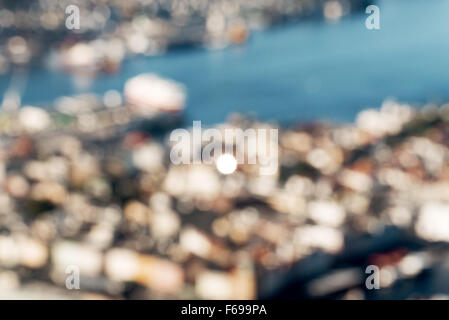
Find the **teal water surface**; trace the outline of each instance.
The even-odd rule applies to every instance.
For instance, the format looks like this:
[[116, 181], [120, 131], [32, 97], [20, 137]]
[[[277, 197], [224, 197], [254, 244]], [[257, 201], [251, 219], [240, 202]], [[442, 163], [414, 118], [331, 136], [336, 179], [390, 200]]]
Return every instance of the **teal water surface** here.
[[[23, 104], [33, 104], [52, 101], [59, 96], [89, 91], [101, 94], [111, 89], [122, 90], [126, 80], [142, 72], [154, 72], [182, 83], [187, 87], [188, 99], [185, 113], [188, 120], [200, 120], [207, 124], [222, 122], [231, 112], [254, 113], [259, 119], [291, 122], [324, 119], [336, 121], [351, 121], [360, 110], [369, 107], [378, 107], [383, 100], [390, 97], [413, 103], [437, 102], [449, 100], [449, 0], [385, 0], [376, 2], [380, 9], [381, 29], [376, 31], [367, 30], [365, 24], [366, 14], [361, 13], [350, 16], [337, 23], [310, 20], [254, 32], [249, 42], [241, 47], [232, 47], [219, 51], [200, 49], [179, 50], [155, 57], [138, 57], [125, 60], [120, 71], [113, 75], [101, 75], [96, 77], [89, 88], [80, 90], [68, 74], [39, 67], [30, 71], [23, 95]], [[9, 85], [9, 76], [0, 78], [0, 92], [4, 92]]]

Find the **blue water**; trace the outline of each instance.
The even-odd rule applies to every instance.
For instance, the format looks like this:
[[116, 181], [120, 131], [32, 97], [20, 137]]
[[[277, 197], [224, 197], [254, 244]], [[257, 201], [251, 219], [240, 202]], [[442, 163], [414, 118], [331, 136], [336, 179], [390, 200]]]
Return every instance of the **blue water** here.
[[[111, 89], [122, 90], [125, 82], [129, 78], [143, 72], [154, 72], [182, 83], [186, 86], [188, 94], [186, 115], [189, 120], [201, 120], [205, 123], [210, 124], [223, 121], [231, 112], [253, 113], [261, 120], [275, 120], [281, 122], [304, 121], [315, 119], [327, 119], [337, 121], [352, 121], [357, 112], [367, 107], [377, 107], [388, 97], [414, 103], [449, 100], [449, 0], [384, 0], [375, 2], [380, 8], [381, 30], [371, 31], [365, 28], [365, 13], [353, 15], [336, 23], [328, 23], [321, 21], [309, 21], [276, 27], [272, 29], [254, 32], [248, 44], [219, 51], [211, 51], [200, 49], [176, 51], [158, 57], [138, 57], [124, 61], [121, 71], [116, 74], [98, 76], [87, 91], [102, 93]], [[54, 100], [57, 96], [79, 93], [72, 78], [65, 73], [39, 68], [30, 72], [22, 103], [30, 104]], [[0, 79], [0, 94], [7, 88], [9, 81], [7, 76]]]

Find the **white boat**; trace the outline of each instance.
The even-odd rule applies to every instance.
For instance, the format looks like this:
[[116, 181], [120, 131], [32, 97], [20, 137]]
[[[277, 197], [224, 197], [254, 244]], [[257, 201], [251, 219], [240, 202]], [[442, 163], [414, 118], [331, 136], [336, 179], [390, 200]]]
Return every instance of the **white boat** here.
[[162, 78], [154, 74], [148, 73], [144, 74], [141, 74], [128, 80], [125, 85], [124, 94], [126, 101], [133, 109], [145, 115], [150, 115], [161, 112], [166, 113], [178, 113], [184, 109], [185, 105], [186, 96], [184, 87], [180, 84], [174, 81]]

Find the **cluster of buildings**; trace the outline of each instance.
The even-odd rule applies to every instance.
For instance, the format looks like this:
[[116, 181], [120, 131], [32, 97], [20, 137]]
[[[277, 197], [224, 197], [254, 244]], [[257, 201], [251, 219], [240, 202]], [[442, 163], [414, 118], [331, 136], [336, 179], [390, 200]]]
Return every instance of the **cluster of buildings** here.
[[[83, 72], [116, 72], [125, 57], [138, 54], [151, 55], [159, 54], [173, 47], [200, 46], [216, 49], [222, 48], [230, 44], [240, 44], [246, 42], [252, 29], [259, 28], [288, 20], [310, 17], [324, 17], [331, 20], [337, 20], [353, 11], [361, 9], [365, 3], [361, 0], [270, 0], [266, 1], [218, 0], [155, 0], [105, 1], [91, 0], [87, 1], [69, 0], [59, 1], [49, 0], [21, 2], [2, 0], [0, 8], [0, 74], [5, 73], [16, 66], [23, 66], [33, 62], [46, 63], [50, 66], [70, 71]], [[67, 28], [72, 24], [76, 25], [77, 29]], [[67, 10], [69, 6], [79, 10]], [[74, 24], [73, 19], [80, 19]]]
[[[402, 284], [400, 298], [443, 298], [442, 282], [429, 277], [441, 287], [428, 285], [424, 291], [414, 286], [415, 280], [427, 275], [445, 274], [449, 236], [449, 106], [429, 106], [419, 109], [387, 100], [380, 109], [361, 111], [354, 124], [308, 124], [279, 128], [279, 154], [278, 169], [273, 175], [260, 175], [257, 164], [239, 163], [233, 171], [224, 173], [213, 163], [175, 165], [169, 160], [170, 143], [163, 128], [154, 129], [150, 120], [146, 122], [125, 104], [119, 102], [110, 97], [81, 96], [59, 101], [59, 109], [52, 112], [30, 106], [0, 114], [0, 295], [4, 297], [117, 298], [165, 298], [248, 299], [271, 297], [343, 298], [354, 299], [398, 296], [397, 284], [409, 283], [407, 291]], [[365, 269], [371, 264], [380, 269], [380, 290], [367, 290]], [[236, 116], [216, 128], [274, 126]], [[66, 281], [72, 269], [79, 271], [80, 290], [66, 289]]]

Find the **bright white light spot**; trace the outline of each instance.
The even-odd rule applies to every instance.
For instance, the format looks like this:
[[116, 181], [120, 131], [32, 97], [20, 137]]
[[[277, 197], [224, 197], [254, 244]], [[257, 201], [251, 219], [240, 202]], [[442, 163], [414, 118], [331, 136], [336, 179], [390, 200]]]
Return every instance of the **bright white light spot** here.
[[227, 154], [222, 154], [217, 160], [216, 165], [219, 172], [223, 174], [230, 174], [234, 172], [236, 170], [237, 166], [237, 162], [233, 155]]

